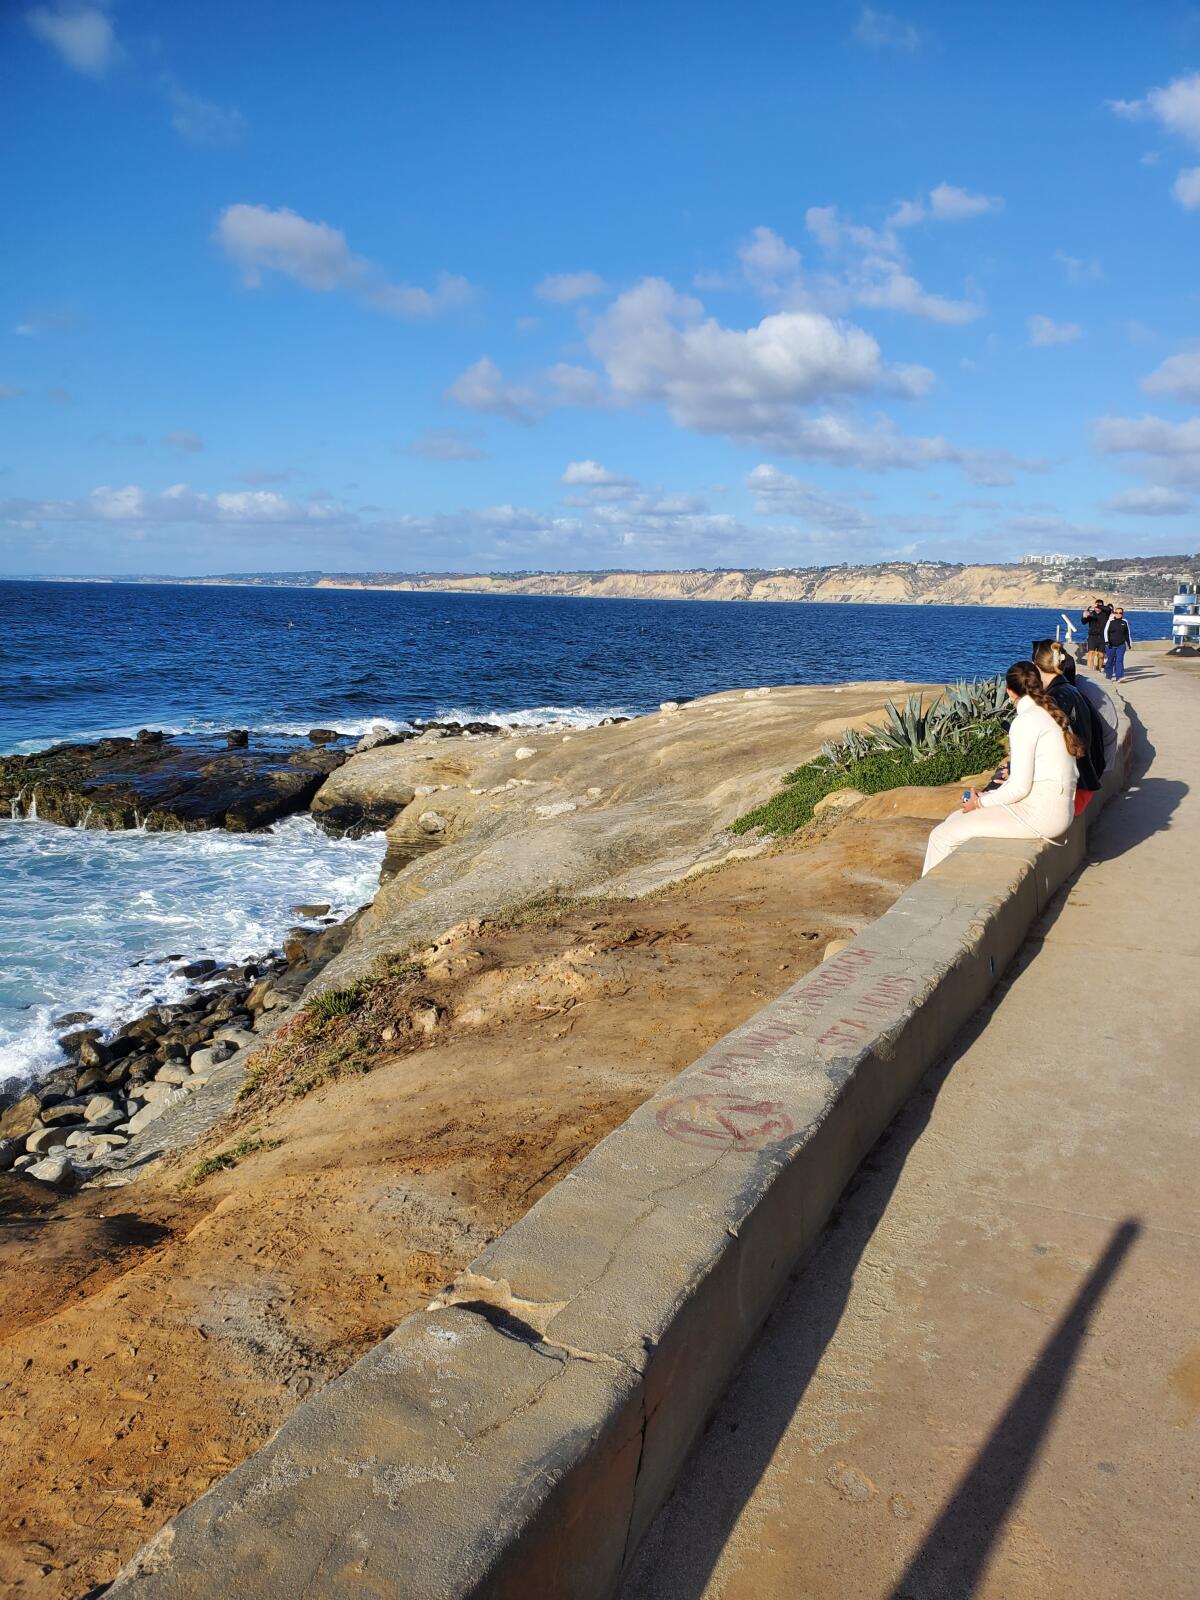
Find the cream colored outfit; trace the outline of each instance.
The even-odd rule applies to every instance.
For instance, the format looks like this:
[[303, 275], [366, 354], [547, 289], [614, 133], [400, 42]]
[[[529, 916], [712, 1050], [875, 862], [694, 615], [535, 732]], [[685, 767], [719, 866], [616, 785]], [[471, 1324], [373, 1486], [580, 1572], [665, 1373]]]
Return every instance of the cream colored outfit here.
[[929, 871], [971, 837], [1006, 837], [1055, 839], [1065, 833], [1072, 820], [1078, 773], [1076, 761], [1068, 752], [1062, 729], [1050, 715], [1027, 695], [1018, 700], [1010, 736], [1010, 777], [997, 789], [979, 795], [981, 810], [954, 813], [930, 832], [922, 876]]

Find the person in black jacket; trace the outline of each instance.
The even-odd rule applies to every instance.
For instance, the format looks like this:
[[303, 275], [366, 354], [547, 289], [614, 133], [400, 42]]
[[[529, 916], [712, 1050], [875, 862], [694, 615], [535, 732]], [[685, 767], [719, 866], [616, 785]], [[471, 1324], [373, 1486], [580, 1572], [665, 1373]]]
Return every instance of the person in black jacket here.
[[1052, 700], [1065, 714], [1071, 727], [1084, 746], [1084, 754], [1076, 759], [1079, 775], [1076, 806], [1077, 815], [1084, 809], [1091, 794], [1098, 789], [1105, 766], [1103, 726], [1080, 691], [1068, 682], [1061, 670], [1063, 647], [1057, 641], [1048, 639], [1035, 642], [1032, 658], [1040, 673], [1044, 687]]
[[1105, 648], [1104, 637], [1104, 629], [1112, 613], [1112, 607], [1098, 597], [1082, 614], [1081, 620], [1087, 629], [1087, 665], [1097, 670], [1103, 669]]
[[1123, 678], [1125, 649], [1132, 643], [1130, 630], [1122, 607], [1116, 607], [1107, 621], [1104, 630], [1105, 652], [1105, 676], [1111, 680], [1119, 681]]

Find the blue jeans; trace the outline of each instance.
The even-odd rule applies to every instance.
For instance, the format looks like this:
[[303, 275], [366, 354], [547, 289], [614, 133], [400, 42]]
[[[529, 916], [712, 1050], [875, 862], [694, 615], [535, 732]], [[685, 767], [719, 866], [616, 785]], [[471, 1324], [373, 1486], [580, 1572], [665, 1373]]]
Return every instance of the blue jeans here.
[[1124, 660], [1126, 645], [1108, 646], [1105, 661], [1105, 675], [1109, 680], [1119, 681], [1124, 677]]

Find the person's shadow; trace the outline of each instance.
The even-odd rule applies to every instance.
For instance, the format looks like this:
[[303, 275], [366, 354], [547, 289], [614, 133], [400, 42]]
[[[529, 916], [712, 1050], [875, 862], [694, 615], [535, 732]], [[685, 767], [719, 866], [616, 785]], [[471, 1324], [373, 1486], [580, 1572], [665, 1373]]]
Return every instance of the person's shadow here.
[[1093, 863], [1115, 859], [1135, 848], [1152, 835], [1169, 827], [1174, 813], [1190, 787], [1180, 780], [1156, 776], [1153, 770], [1157, 752], [1135, 708], [1126, 702], [1125, 711], [1130, 723], [1133, 741], [1133, 754], [1127, 787], [1117, 793], [1089, 831], [1087, 845], [1087, 861]]
[[[926, 1128], [942, 1084], [987, 1024], [1006, 982], [963, 1031], [871, 1152], [843, 1194], [817, 1244], [792, 1276], [791, 1285], [737, 1374], [683, 1472], [675, 1496], [663, 1507], [626, 1575], [619, 1600], [699, 1600], [744, 1509], [755, 1492], [794, 1416], [846, 1309], [854, 1278], [913, 1148]], [[975, 1463], [952, 1494], [889, 1600], [967, 1600], [1035, 1462], [1088, 1330], [1088, 1320], [1141, 1228], [1132, 1220], [1122, 1224], [976, 1457]], [[716, 1491], [698, 1497], [686, 1491], [694, 1478]]]

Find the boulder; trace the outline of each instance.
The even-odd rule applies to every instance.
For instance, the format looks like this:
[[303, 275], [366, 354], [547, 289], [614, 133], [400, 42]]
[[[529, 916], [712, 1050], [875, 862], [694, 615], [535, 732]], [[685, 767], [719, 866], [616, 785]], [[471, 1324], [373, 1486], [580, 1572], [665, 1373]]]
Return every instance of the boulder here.
[[143, 746], [148, 745], [158, 745], [163, 743], [165, 737], [163, 731], [144, 728], [139, 730], [136, 736], [136, 743]]
[[79, 1052], [85, 1044], [97, 1042], [101, 1040], [101, 1030], [94, 1028], [83, 1028], [64, 1035], [58, 1041], [60, 1049], [67, 1055], [75, 1059], [79, 1059]]
[[444, 1020], [445, 1010], [431, 1001], [423, 999], [416, 1002], [409, 1016], [410, 1025], [415, 1033], [426, 1036], [430, 1036], [435, 1033]]
[[515, 760], [526, 760], [535, 756], [537, 752], [534, 748], [526, 746], [519, 746], [514, 753]]
[[23, 1148], [20, 1140], [16, 1138], [0, 1138], [0, 1172], [6, 1171], [12, 1168]]
[[161, 1067], [155, 1075], [154, 1084], [177, 1085], [185, 1083], [192, 1076], [188, 1065], [172, 1064]]
[[118, 1109], [118, 1103], [115, 1097], [106, 1095], [95, 1095], [85, 1105], [83, 1113], [85, 1121], [93, 1124]]
[[249, 741], [249, 731], [244, 729], [230, 730], [224, 735], [227, 747], [231, 749], [243, 749], [248, 747]]
[[41, 1103], [37, 1094], [29, 1091], [0, 1114], [0, 1138], [14, 1138], [23, 1140], [32, 1130], [40, 1117]]
[[[131, 1137], [137, 1135], [164, 1113], [170, 1102], [166, 1097], [149, 1102], [128, 1121], [128, 1132]], [[168, 1089], [168, 1085], [163, 1085], [164, 1090], [169, 1090], [172, 1097], [182, 1091]]]
[[852, 788], [833, 791], [819, 799], [813, 807], [814, 816], [847, 811], [861, 804], [867, 798], [862, 792]]
[[93, 1089], [108, 1081], [109, 1075], [105, 1070], [97, 1067], [91, 1067], [79, 1073], [75, 1086], [77, 1091], [81, 1094]]
[[421, 813], [418, 819], [418, 826], [427, 834], [432, 835], [439, 834], [444, 831], [447, 825], [447, 819], [436, 811], [431, 810]]
[[306, 903], [292, 907], [292, 914], [303, 919], [311, 920], [327, 915], [331, 908], [329, 903]]
[[93, 1021], [93, 1014], [86, 1011], [72, 1011], [64, 1014], [54, 1019], [51, 1024], [55, 1029], [76, 1027]]
[[217, 1045], [227, 1043], [233, 1045], [235, 1051], [259, 1043], [256, 1035], [244, 1027], [228, 1027], [217, 1030], [211, 1049], [215, 1049]]
[[188, 963], [178, 969], [177, 975], [190, 980], [206, 977], [216, 971], [218, 963], [214, 960], [205, 958]]
[[64, 1155], [54, 1155], [29, 1166], [26, 1170], [27, 1177], [60, 1191], [69, 1191], [78, 1185], [78, 1176], [70, 1159]]
[[44, 1127], [30, 1133], [26, 1139], [24, 1147], [28, 1154], [41, 1155], [58, 1146], [64, 1146], [71, 1128], [65, 1126]]
[[308, 738], [313, 745], [321, 746], [334, 742], [341, 737], [336, 730], [325, 728], [314, 728], [309, 731]]
[[62, 1100], [50, 1106], [42, 1106], [41, 1121], [46, 1126], [57, 1126], [61, 1124], [74, 1124], [84, 1120], [84, 1108], [86, 1103], [81, 1099]]
[[380, 724], [361, 737], [355, 746], [355, 753], [360, 754], [379, 748], [401, 742], [407, 736], [398, 734]]

